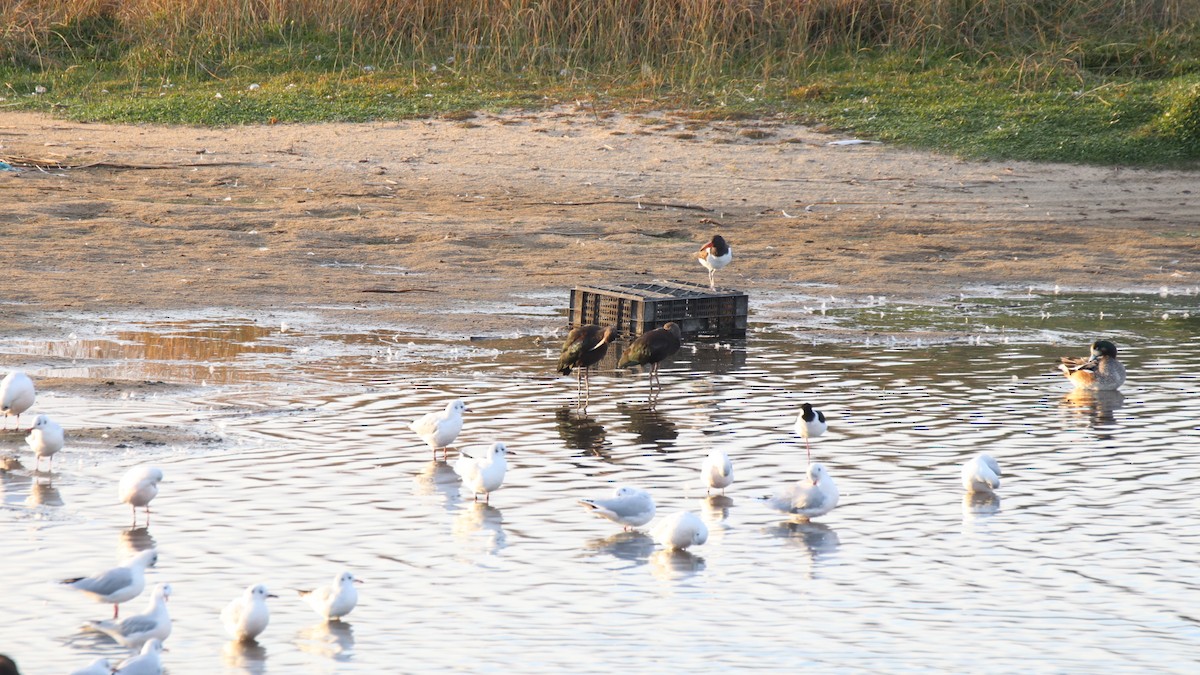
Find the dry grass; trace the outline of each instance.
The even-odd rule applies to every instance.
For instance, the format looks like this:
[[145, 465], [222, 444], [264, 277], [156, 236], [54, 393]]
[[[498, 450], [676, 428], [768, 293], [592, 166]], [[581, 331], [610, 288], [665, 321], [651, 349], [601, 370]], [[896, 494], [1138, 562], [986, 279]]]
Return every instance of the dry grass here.
[[57, 68], [95, 57], [137, 70], [164, 69], [216, 74], [241, 63], [245, 53], [270, 49], [276, 68], [310, 67], [319, 55], [322, 67], [369, 63], [378, 66], [426, 67], [430, 64], [476, 71], [579, 73], [583, 76], [636, 75], [648, 81], [708, 81], [734, 72], [770, 78], [798, 68], [829, 53], [887, 49], [910, 53], [918, 59], [927, 54], [1020, 55], [1037, 63], [1088, 65], [1089, 60], [1111, 67], [1161, 66], [1163, 45], [1178, 43], [1174, 36], [1192, 34], [1200, 16], [1200, 0], [748, 0], [268, 0], [9, 0], [0, 11], [0, 58], [12, 65]]

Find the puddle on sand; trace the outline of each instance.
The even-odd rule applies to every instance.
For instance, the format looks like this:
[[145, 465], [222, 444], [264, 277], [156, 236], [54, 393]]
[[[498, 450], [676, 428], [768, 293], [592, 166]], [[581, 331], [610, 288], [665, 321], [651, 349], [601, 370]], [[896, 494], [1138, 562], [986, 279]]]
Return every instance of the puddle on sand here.
[[[26, 672], [61, 672], [124, 650], [78, 626], [109, 611], [52, 583], [55, 579], [94, 572], [150, 545], [162, 559], [148, 578], [172, 583], [174, 631], [164, 658], [170, 672], [376, 672], [462, 669], [534, 672], [786, 669], [809, 662], [831, 670], [984, 672], [1186, 670], [1200, 658], [1195, 551], [1200, 549], [1200, 455], [1195, 418], [1200, 342], [1184, 301], [1168, 312], [1152, 297], [1111, 304], [1114, 324], [1085, 321], [1091, 305], [1064, 297], [1059, 314], [1042, 329], [1031, 314], [1038, 299], [974, 303], [998, 327], [997, 338], [917, 345], [904, 339], [825, 343], [760, 324], [746, 342], [689, 344], [662, 372], [663, 387], [650, 404], [645, 375], [596, 372], [587, 410], [578, 408], [574, 379], [551, 376], [557, 348], [530, 338], [438, 345], [379, 332], [340, 336], [231, 323], [139, 326], [73, 353], [15, 341], [2, 346], [44, 364], [33, 375], [117, 372], [196, 385], [178, 396], [120, 402], [123, 421], [210, 426], [225, 440], [217, 445], [178, 441], [105, 452], [67, 445], [50, 475], [32, 475], [18, 434], [0, 435], [4, 455], [21, 457], [0, 474], [0, 516], [7, 525], [5, 569], [20, 584], [5, 594], [6, 644]], [[514, 451], [504, 486], [485, 505], [472, 502], [454, 476], [406, 427], [411, 419], [457, 396], [471, 406], [459, 446], [470, 450], [501, 439]], [[684, 508], [700, 513], [711, 529], [708, 543], [685, 554], [665, 554], [642, 533], [626, 533], [575, 504], [626, 482], [652, 490], [662, 516]], [[842, 505], [814, 524], [786, 522], [754, 500], [802, 473], [805, 451], [790, 430], [804, 400], [827, 412], [831, 430], [811, 447], [838, 482]], [[1058, 355], [1081, 355], [1098, 334], [1115, 334], [1131, 378], [1119, 394], [1073, 395], [1053, 369]], [[251, 646], [229, 645], [217, 618], [224, 603], [258, 580], [276, 592], [269, 629]], [[324, 625], [290, 590], [325, 582], [344, 566], [364, 579], [359, 607], [340, 624]], [[128, 510], [115, 502], [115, 483], [125, 468], [150, 461], [167, 473], [149, 527], [130, 528]], [[998, 500], [965, 498], [958, 483], [959, 465], [982, 448], [997, 456], [1004, 474]], [[96, 401], [46, 392], [35, 406], [71, 428], [102, 423]], [[734, 457], [735, 481], [724, 497], [705, 495], [698, 466], [713, 447]], [[949, 306], [912, 324], [914, 331], [961, 317]], [[187, 367], [205, 363], [230, 372], [227, 381]], [[943, 644], [988, 644], [985, 657]], [[123, 616], [142, 611], [140, 598], [122, 607]]]

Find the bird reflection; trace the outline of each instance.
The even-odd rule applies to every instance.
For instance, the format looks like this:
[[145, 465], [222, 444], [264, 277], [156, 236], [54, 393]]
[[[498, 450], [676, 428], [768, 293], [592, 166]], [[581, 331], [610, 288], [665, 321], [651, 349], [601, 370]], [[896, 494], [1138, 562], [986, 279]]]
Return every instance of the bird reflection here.
[[590, 540], [586, 545], [586, 549], [599, 553], [611, 555], [616, 558], [642, 564], [648, 561], [656, 546], [652, 538], [643, 532], [635, 531], [623, 531], [606, 537]]
[[156, 548], [157, 544], [147, 527], [124, 529], [120, 535], [119, 547], [122, 551], [121, 559], [126, 559], [134, 556], [143, 551]]
[[3, 502], [16, 505], [25, 502], [26, 494], [33, 479], [25, 473], [19, 473], [24, 467], [17, 457], [2, 457], [0, 461], [0, 493], [3, 497]]
[[567, 447], [574, 450], [580, 450], [600, 456], [604, 455], [604, 450], [606, 435], [605, 428], [583, 410], [577, 411], [568, 406], [562, 406], [555, 411], [556, 427], [561, 438]]
[[726, 374], [745, 367], [746, 359], [745, 341], [721, 341], [714, 343], [694, 343], [697, 348], [693, 350], [690, 362], [689, 369], [693, 371], [714, 374]]
[[708, 522], [717, 523], [725, 521], [729, 515], [729, 510], [733, 503], [733, 499], [725, 495], [711, 494], [705, 499], [702, 514], [702, 518]]
[[267, 650], [254, 640], [240, 641], [233, 640], [226, 643], [222, 649], [223, 661], [227, 667], [240, 669], [253, 675], [260, 675], [266, 671]]
[[618, 404], [618, 410], [628, 416], [627, 429], [636, 436], [635, 443], [643, 445], [655, 445], [664, 450], [673, 446], [678, 436], [677, 425], [652, 406], [640, 407]]
[[783, 538], [791, 542], [803, 545], [810, 553], [814, 561], [826, 556], [835, 554], [840, 544], [837, 532], [825, 524], [809, 521], [784, 521], [774, 526], [767, 528], [767, 532], [772, 536]]
[[340, 661], [348, 661], [351, 657], [355, 642], [352, 625], [339, 619], [320, 622], [298, 632], [297, 646], [300, 650]]
[[26, 504], [31, 507], [42, 506], [49, 506], [54, 507], [63, 506], [64, 502], [58, 489], [54, 487], [50, 479], [42, 480], [39, 479], [32, 481], [30, 493], [26, 499]]
[[1000, 508], [1000, 497], [992, 492], [978, 492], [965, 493], [963, 497], [962, 508], [964, 517], [989, 516], [998, 512]]
[[685, 550], [660, 550], [653, 553], [649, 558], [652, 573], [655, 578], [666, 581], [684, 579], [704, 570], [705, 566], [704, 558]]
[[482, 550], [489, 554], [496, 554], [506, 546], [506, 534], [503, 528], [502, 510], [483, 502], [466, 502], [461, 504], [458, 514], [455, 518], [452, 528], [453, 535], [465, 543], [482, 544]]
[[447, 507], [458, 501], [461, 480], [448, 462], [437, 460], [432, 460], [423, 466], [420, 472], [414, 476], [414, 491], [417, 495], [439, 497]]
[[1063, 403], [1066, 408], [1089, 418], [1092, 427], [1098, 428], [1116, 425], [1114, 412], [1124, 406], [1124, 395], [1119, 391], [1088, 391], [1075, 389], [1063, 397]]

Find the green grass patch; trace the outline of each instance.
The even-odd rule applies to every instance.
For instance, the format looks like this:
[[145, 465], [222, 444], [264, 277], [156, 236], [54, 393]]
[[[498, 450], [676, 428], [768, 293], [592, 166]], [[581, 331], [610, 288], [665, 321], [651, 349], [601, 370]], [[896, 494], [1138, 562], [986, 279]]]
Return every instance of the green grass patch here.
[[1028, 75], [1003, 62], [928, 61], [915, 69], [907, 59], [870, 56], [821, 62], [794, 77], [760, 80], [733, 76], [702, 86], [663, 82], [642, 72], [622, 78], [589, 76], [578, 73], [503, 75], [455, 71], [446, 66], [402, 69], [347, 65], [335, 70], [237, 67], [220, 79], [206, 74], [148, 77], [113, 68], [80, 66], [40, 71], [17, 69], [0, 70], [3, 104], [11, 108], [44, 111], [78, 120], [208, 125], [387, 120], [451, 115], [478, 110], [542, 109], [564, 102], [589, 101], [601, 109], [640, 111], [657, 108], [684, 111], [699, 119], [733, 119], [780, 115], [793, 121], [825, 124], [855, 136], [972, 158], [1056, 161], [1119, 165], [1182, 165], [1200, 159], [1200, 81], [1193, 75], [1151, 80], [1127, 75], [1052, 76], [1030, 84]]
[[225, 0], [20, 0], [0, 6], [0, 107], [45, 111], [79, 120], [207, 125], [380, 120], [459, 115], [478, 110], [537, 109], [580, 99], [615, 110], [671, 109], [701, 120], [771, 116], [832, 127], [848, 134], [967, 157], [1149, 166], [1186, 166], [1200, 158], [1200, 0], [1140, 3], [1125, 1], [998, 0], [963, 3], [926, 0], [693, 0], [597, 0], [582, 3], [569, 0], [388, 0], [260, 2]]

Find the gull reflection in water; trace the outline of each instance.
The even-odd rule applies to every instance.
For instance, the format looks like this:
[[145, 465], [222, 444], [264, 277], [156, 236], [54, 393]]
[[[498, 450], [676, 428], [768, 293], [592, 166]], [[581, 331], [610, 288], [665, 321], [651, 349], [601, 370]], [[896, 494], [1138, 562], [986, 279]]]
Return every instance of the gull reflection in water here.
[[574, 409], [569, 406], [563, 406], [555, 410], [555, 421], [558, 434], [568, 449], [579, 450], [599, 456], [604, 456], [606, 433], [604, 427], [584, 411]]
[[242, 641], [231, 640], [222, 647], [222, 655], [223, 661], [227, 667], [236, 669], [254, 675], [260, 675], [266, 672], [267, 650], [254, 640]]
[[627, 429], [635, 435], [634, 442], [639, 445], [656, 445], [661, 451], [673, 446], [679, 434], [675, 423], [671, 421], [663, 414], [653, 407], [640, 407], [618, 404], [617, 409], [628, 417]]
[[430, 496], [439, 498], [442, 503], [448, 507], [458, 502], [461, 480], [448, 462], [439, 460], [431, 460], [422, 467], [421, 471], [414, 476], [414, 492], [419, 496]]
[[121, 552], [120, 558], [125, 559], [130, 558], [145, 550], [156, 548], [156, 542], [147, 527], [138, 527], [120, 531], [119, 548]]
[[704, 558], [689, 551], [683, 550], [659, 550], [650, 555], [649, 559], [651, 571], [655, 578], [664, 581], [671, 581], [685, 579], [705, 569]]
[[1000, 497], [992, 492], [981, 492], [977, 491], [964, 494], [962, 502], [962, 511], [965, 518], [970, 518], [982, 516], [990, 516], [996, 514], [1000, 509]]
[[637, 564], [645, 564], [656, 548], [656, 544], [650, 536], [640, 531], [623, 531], [606, 537], [589, 540], [585, 546], [587, 550], [609, 555], [621, 560], [631, 561]]
[[301, 630], [298, 634], [296, 643], [299, 649], [305, 652], [323, 656], [338, 661], [346, 661], [350, 660], [355, 643], [352, 627], [350, 623], [339, 620], [323, 621]]
[[17, 473], [25, 468], [17, 457], [1, 457], [0, 462], [0, 493], [3, 497], [3, 503], [18, 504], [23, 503], [27, 497], [26, 493], [33, 479], [24, 473]]
[[503, 526], [503, 517], [501, 509], [482, 502], [464, 502], [456, 508], [447, 509], [452, 512], [458, 510], [452, 526], [453, 535], [465, 545], [470, 545], [478, 548], [480, 552], [494, 555], [506, 546], [506, 536]]
[[[32, 507], [42, 506], [57, 507], [63, 506], [64, 502], [59, 490], [52, 485], [52, 481], [48, 478], [45, 481], [39, 478], [33, 481], [30, 487], [30, 493], [26, 499], [26, 505]], [[50, 474], [43, 474], [47, 476]]]
[[964, 493], [962, 501], [962, 523], [961, 532], [965, 537], [990, 535], [991, 517], [1000, 511], [1000, 497], [992, 492]]
[[1088, 418], [1090, 424], [1095, 428], [1100, 428], [1117, 425], [1114, 412], [1124, 407], [1124, 395], [1118, 391], [1088, 391], [1076, 389], [1064, 396], [1063, 405], [1066, 409]]
[[702, 519], [709, 523], [722, 523], [729, 517], [729, 510], [733, 504], [733, 499], [725, 495], [714, 494], [710, 494], [705, 499], [701, 513]]
[[836, 531], [825, 524], [809, 521], [788, 520], [767, 528], [767, 533], [772, 536], [785, 539], [792, 543], [802, 545], [810, 554], [814, 562], [820, 559], [835, 554], [840, 544], [839, 538]]

